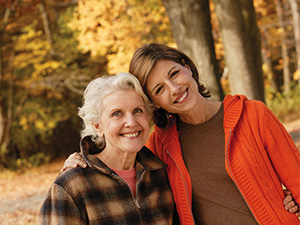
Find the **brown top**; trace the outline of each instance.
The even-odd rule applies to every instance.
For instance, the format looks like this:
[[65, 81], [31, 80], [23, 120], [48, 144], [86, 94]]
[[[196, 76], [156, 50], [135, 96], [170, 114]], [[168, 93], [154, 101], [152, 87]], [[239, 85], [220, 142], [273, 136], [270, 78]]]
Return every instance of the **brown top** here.
[[192, 180], [192, 188], [193, 212], [196, 224], [214, 225], [217, 224], [257, 224], [240, 193], [234, 183], [230, 178], [225, 169], [225, 151], [224, 147], [225, 139], [223, 124], [224, 109], [222, 104], [219, 110], [211, 119], [200, 125], [193, 125], [184, 123], [180, 120], [178, 123], [179, 136], [183, 154], [183, 157]]

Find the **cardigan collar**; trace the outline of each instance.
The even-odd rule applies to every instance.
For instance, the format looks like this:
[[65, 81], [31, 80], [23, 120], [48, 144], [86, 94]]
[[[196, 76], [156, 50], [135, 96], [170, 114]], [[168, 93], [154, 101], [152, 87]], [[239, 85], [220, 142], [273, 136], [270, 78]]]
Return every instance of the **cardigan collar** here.
[[[224, 128], [229, 128], [233, 130], [237, 124], [241, 116], [243, 110], [244, 104], [244, 103], [247, 99], [247, 97], [243, 95], [234, 95], [236, 96], [227, 95], [224, 100], [223, 105], [224, 103], [224, 119], [223, 124], [224, 122]], [[167, 127], [165, 128], [160, 128], [155, 125], [154, 128], [155, 130], [162, 139], [164, 143], [168, 143], [168, 142], [173, 140], [174, 137], [177, 138], [178, 134], [175, 116], [171, 115], [169, 117], [169, 123]]]
[[224, 128], [228, 128], [234, 130], [242, 114], [243, 109], [244, 107], [244, 103], [247, 99], [247, 97], [243, 95], [234, 95], [236, 96], [227, 95], [224, 100], [223, 105], [224, 103], [224, 119], [223, 124]]

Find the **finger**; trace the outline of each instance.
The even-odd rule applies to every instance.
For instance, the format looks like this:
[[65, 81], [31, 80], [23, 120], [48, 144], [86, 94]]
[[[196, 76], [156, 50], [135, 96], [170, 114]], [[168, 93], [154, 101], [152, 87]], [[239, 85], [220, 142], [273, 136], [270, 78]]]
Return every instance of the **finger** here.
[[62, 169], [61, 168], [61, 172], [63, 172], [69, 169], [75, 168], [77, 167], [81, 167], [85, 168], [87, 167], [86, 163], [80, 162], [82, 161], [77, 161], [77, 163], [74, 163], [74, 161], [72, 162], [66, 162]]
[[76, 167], [81, 167], [86, 168], [87, 166], [86, 162], [81, 158], [82, 159], [77, 159], [73, 161], [66, 165], [71, 165], [68, 167], [73, 167], [71, 168]]
[[82, 158], [80, 154], [77, 152], [75, 152], [71, 154], [67, 159], [67, 160], [72, 159], [81, 159]]
[[292, 201], [292, 196], [291, 195], [288, 195], [284, 198], [283, 203], [285, 205], [286, 205], [290, 202]]
[[290, 213], [294, 213], [298, 211], [298, 206], [295, 206], [289, 209], [289, 211]]
[[66, 161], [64, 165], [64, 168], [68, 169], [71, 168], [81, 167], [85, 168], [87, 166], [85, 162], [86, 161], [83, 161], [78, 159], [74, 159], [70, 161]]
[[76, 152], [72, 154], [66, 159], [65, 164], [68, 167], [75, 167], [71, 164], [74, 164], [79, 163], [79, 165], [84, 164], [82, 163], [86, 163], [85, 162], [81, 155], [77, 152]]
[[296, 216], [299, 217], [300, 217], [300, 212], [295, 213]]
[[[288, 211], [294, 207], [295, 207], [295, 202], [293, 201], [288, 202], [290, 203], [285, 204], [285, 209]], [[295, 213], [297, 211], [296, 209]]]

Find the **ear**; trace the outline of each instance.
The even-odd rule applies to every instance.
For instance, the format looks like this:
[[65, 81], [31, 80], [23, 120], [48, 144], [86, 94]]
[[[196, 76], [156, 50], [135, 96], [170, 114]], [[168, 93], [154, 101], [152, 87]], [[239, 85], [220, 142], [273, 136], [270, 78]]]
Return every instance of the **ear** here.
[[162, 108], [153, 102], [153, 104], [155, 108], [156, 109]]
[[101, 137], [104, 135], [103, 130], [100, 124], [98, 123], [92, 123], [92, 125], [93, 125], [95, 129], [97, 134]]
[[185, 63], [184, 68], [185, 66], [188, 70], [192, 72], [190, 67], [187, 63], [186, 65]]

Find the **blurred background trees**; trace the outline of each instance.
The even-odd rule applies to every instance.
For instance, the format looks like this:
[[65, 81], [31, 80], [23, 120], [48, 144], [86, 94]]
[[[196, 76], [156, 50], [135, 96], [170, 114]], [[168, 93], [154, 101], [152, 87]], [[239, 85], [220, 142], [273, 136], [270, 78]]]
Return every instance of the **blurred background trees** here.
[[284, 123], [299, 118], [300, 96], [300, 17], [299, 0], [236, 0], [232, 1], [222, 0], [143, 0], [84, 0], [0, 0], [0, 168], [16, 168], [22, 166], [34, 166], [54, 158], [65, 156], [71, 152], [78, 150], [79, 136], [81, 122], [77, 116], [77, 111], [82, 99], [82, 92], [89, 81], [98, 76], [128, 71], [129, 60], [136, 49], [146, 43], [157, 42], [177, 47], [191, 57], [199, 68], [200, 82], [204, 83], [212, 93], [212, 98], [222, 100], [225, 94], [245, 93], [249, 98], [263, 100]]

